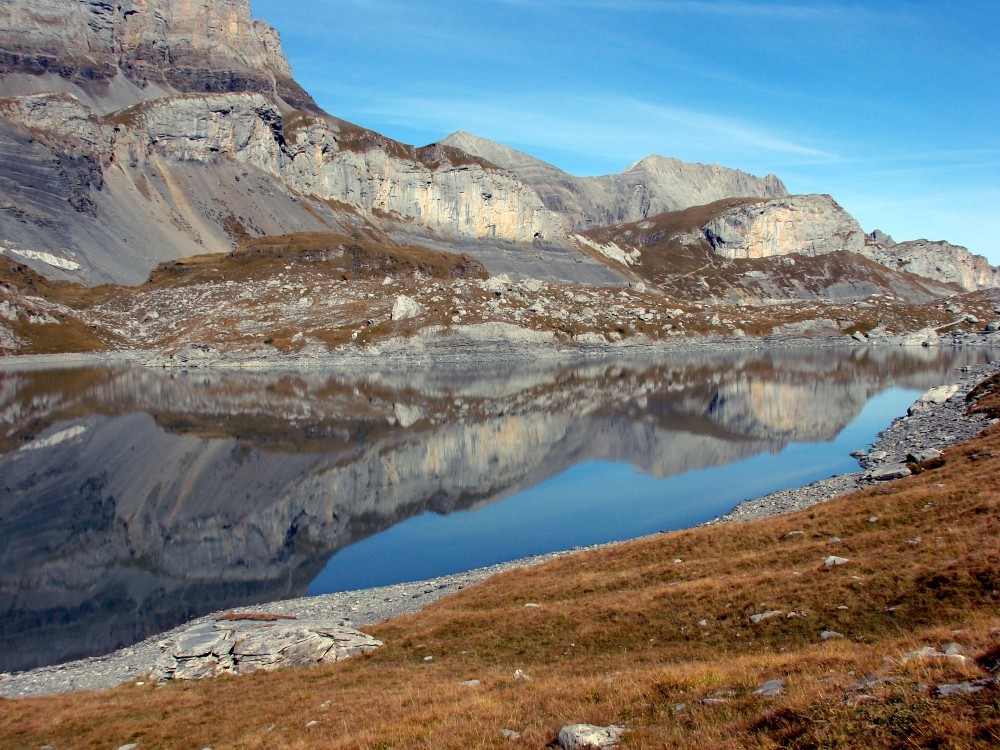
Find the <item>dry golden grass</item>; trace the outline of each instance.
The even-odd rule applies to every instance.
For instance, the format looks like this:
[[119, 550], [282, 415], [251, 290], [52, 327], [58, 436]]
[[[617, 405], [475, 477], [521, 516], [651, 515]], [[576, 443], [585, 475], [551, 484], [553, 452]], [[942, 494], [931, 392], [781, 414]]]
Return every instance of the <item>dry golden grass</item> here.
[[[942, 464], [900, 482], [871, 489], [794, 514], [738, 525], [703, 527], [596, 550], [501, 575], [417, 613], [368, 629], [387, 645], [369, 656], [311, 669], [158, 687], [130, 684], [105, 692], [0, 702], [0, 748], [98, 748], [138, 741], [140, 748], [434, 748], [545, 747], [567, 722], [626, 723], [626, 748], [995, 748], [1000, 741], [1000, 689], [947, 698], [935, 697], [928, 687], [988, 677], [1000, 653], [1000, 429], [994, 427], [982, 437], [947, 451]], [[976, 662], [898, 660], [907, 651], [957, 641]], [[784, 679], [788, 691], [775, 699], [752, 692], [769, 679]], [[998, 409], [1000, 378], [977, 399], [977, 409]], [[823, 560], [833, 553], [850, 559], [846, 565], [827, 568]], [[891, 679], [863, 690], [858, 682], [872, 674]], [[784, 614], [753, 624], [751, 614], [778, 609]], [[820, 640], [826, 628], [844, 634], [844, 639]], [[516, 742], [500, 735], [506, 727], [524, 735]], [[521, 669], [531, 680], [515, 679]]]

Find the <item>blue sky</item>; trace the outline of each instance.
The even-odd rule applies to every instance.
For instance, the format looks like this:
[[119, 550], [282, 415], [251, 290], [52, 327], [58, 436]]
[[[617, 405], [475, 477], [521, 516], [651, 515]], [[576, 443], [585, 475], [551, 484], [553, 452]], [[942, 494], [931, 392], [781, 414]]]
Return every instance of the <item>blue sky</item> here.
[[521, 149], [578, 176], [617, 172], [650, 153], [779, 175], [793, 193], [829, 192], [869, 230], [880, 228], [898, 239], [946, 239], [1000, 263], [1000, 2], [996, 0], [881, 0], [877, 2], [759, 2], [748, 0], [442, 0], [415, 2], [388, 0], [250, 0], [254, 15], [277, 27], [297, 79], [328, 112], [407, 143], [424, 146], [460, 129]]

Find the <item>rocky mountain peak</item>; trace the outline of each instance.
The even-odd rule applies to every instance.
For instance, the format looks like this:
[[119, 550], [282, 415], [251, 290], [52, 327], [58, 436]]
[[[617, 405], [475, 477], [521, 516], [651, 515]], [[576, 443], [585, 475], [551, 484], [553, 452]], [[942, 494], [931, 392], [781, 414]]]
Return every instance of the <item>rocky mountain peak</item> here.
[[459, 130], [441, 141], [508, 169], [537, 192], [547, 208], [562, 215], [569, 230], [578, 231], [595, 227], [636, 221], [667, 211], [677, 211], [731, 197], [746, 197], [768, 199], [788, 196], [788, 191], [778, 178], [772, 175], [762, 178], [718, 165], [702, 165], [656, 155], [647, 156], [620, 173], [595, 177], [577, 177], [541, 160], [511, 148]]
[[257, 92], [295, 108], [317, 110], [317, 104], [293, 81], [291, 69], [281, 49], [279, 35], [269, 24], [252, 18], [249, 0], [120, 0], [114, 3], [97, 0], [8, 0], [0, 25], [0, 93], [19, 94], [56, 89], [85, 92], [91, 100], [101, 101], [109, 111], [139, 100], [179, 92]]

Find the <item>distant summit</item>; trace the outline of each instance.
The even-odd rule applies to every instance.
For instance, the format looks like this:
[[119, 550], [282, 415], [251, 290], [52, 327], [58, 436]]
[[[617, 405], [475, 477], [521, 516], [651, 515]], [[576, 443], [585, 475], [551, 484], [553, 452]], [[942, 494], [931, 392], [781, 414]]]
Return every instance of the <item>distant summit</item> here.
[[664, 212], [681, 210], [731, 197], [776, 198], [788, 196], [788, 192], [781, 180], [772, 175], [760, 178], [741, 171], [720, 166], [689, 163], [656, 155], [649, 156], [635, 163], [619, 174], [594, 177], [577, 177], [527, 154], [460, 130], [441, 142], [494, 163], [511, 171], [538, 192], [545, 206], [563, 216], [570, 230], [580, 230], [640, 220]]

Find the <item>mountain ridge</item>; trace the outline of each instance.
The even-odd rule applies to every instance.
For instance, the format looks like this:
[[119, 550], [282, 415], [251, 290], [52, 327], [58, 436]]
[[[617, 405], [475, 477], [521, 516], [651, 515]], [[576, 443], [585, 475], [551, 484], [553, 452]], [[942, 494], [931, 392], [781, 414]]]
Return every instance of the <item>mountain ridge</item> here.
[[638, 220], [669, 211], [676, 211], [730, 197], [776, 198], [789, 195], [787, 189], [775, 175], [761, 178], [716, 164], [704, 165], [653, 154], [636, 161], [620, 173], [588, 177], [578, 177], [528, 154], [464, 131], [458, 131], [439, 141], [491, 161], [511, 171], [536, 190], [546, 207], [563, 216], [569, 230], [574, 231]]
[[[732, 300], [728, 251], [766, 262], [746, 273], [785, 279], [765, 292], [744, 284], [736, 296], [742, 305], [784, 299], [854, 296], [926, 287], [918, 296], [997, 285], [1000, 275], [983, 260], [948, 247], [913, 246], [907, 263], [859, 238], [862, 230], [836, 203], [819, 205], [810, 196], [791, 196], [779, 178], [650, 154], [617, 174], [579, 178], [530, 155], [460, 130], [427, 147], [415, 148], [326, 113], [295, 83], [276, 30], [252, 16], [248, 0], [123, 0], [117, 3], [13, 0], [0, 26], [0, 156], [10, 166], [0, 177], [0, 252], [50, 277], [83, 282], [141, 284], [160, 262], [210, 253], [223, 254], [259, 237], [302, 234], [377, 235], [386, 242], [473, 255], [489, 272], [573, 284], [623, 286], [638, 280], [625, 255], [644, 255], [641, 247], [610, 249], [585, 233], [647, 221], [673, 223], [686, 211], [737, 199], [745, 208], [728, 207], [725, 219], [747, 230], [745, 250], [699, 245], [703, 264], [669, 280], [644, 277], [660, 291], [702, 300], [712, 283], [696, 274], [718, 275], [721, 284], [708, 300]], [[800, 255], [818, 255], [843, 249], [835, 263], [820, 260], [811, 279], [796, 279], [789, 262]], [[679, 245], [647, 239], [663, 251], [724, 234], [703, 224], [681, 227]], [[901, 274], [863, 283], [872, 260]], [[838, 246], [836, 232], [855, 238]], [[733, 210], [760, 216], [738, 220]], [[708, 221], [723, 218], [695, 210]], [[844, 286], [837, 274], [854, 279]]]

